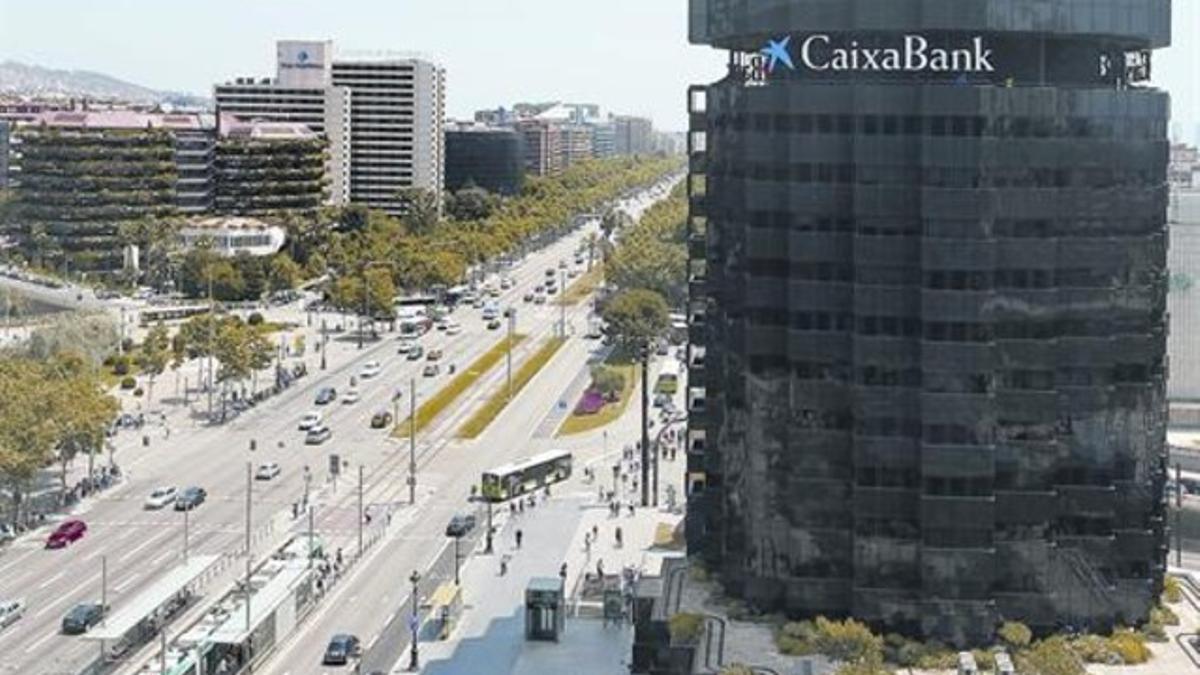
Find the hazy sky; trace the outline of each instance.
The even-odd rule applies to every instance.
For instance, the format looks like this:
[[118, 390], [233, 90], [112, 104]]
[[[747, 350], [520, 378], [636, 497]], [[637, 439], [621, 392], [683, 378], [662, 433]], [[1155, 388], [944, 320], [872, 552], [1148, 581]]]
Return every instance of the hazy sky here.
[[[448, 71], [448, 108], [453, 117], [467, 117], [475, 110], [523, 100], [567, 100], [598, 103], [614, 111], [652, 116], [660, 128], [683, 129], [686, 85], [720, 78], [725, 58], [715, 50], [686, 43], [686, 0], [204, 0], [197, 2], [169, 0], [0, 0], [0, 60], [13, 59], [49, 67], [95, 70], [155, 88], [210, 94], [212, 84], [241, 75], [274, 75], [274, 41], [279, 38], [332, 39], [343, 48], [422, 51], [442, 63]], [[1190, 141], [1200, 125], [1200, 39], [1200, 0], [1175, 0], [1175, 47], [1155, 55], [1155, 82], [1173, 92], [1176, 125]]]

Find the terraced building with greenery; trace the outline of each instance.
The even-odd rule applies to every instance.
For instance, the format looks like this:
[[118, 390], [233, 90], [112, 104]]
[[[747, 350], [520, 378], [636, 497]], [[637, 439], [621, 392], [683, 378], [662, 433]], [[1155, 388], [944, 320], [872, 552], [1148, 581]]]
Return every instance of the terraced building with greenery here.
[[327, 156], [326, 141], [303, 124], [254, 120], [245, 121], [229, 116], [222, 116], [214, 163], [213, 178], [215, 192], [214, 211], [220, 214], [246, 216], [261, 216], [291, 212], [313, 212], [328, 200], [329, 183], [325, 175]]
[[[10, 179], [13, 195], [5, 216], [7, 232], [16, 237], [24, 254], [37, 265], [73, 271], [112, 271], [122, 267], [122, 224], [149, 219], [168, 219], [179, 214], [179, 193], [180, 166], [208, 161], [203, 152], [177, 153], [177, 134], [185, 131], [194, 147], [196, 133], [202, 133], [205, 121], [198, 115], [149, 114], [123, 110], [50, 112], [18, 125], [12, 130]], [[195, 186], [189, 198], [195, 204]], [[190, 166], [183, 173], [195, 175]]]

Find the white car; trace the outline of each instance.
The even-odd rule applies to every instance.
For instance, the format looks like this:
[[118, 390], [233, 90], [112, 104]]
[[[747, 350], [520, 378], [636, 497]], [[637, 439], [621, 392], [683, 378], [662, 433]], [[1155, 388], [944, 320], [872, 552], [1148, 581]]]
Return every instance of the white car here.
[[25, 609], [25, 604], [24, 600], [0, 600], [0, 629], [6, 628], [16, 622], [23, 616]]
[[451, 322], [446, 329], [446, 334], [452, 336], [457, 335], [461, 333], [462, 329], [461, 325], [456, 322]]
[[177, 494], [176, 488], [172, 486], [163, 486], [154, 489], [144, 502], [144, 508], [153, 510], [163, 508], [175, 502]]
[[322, 417], [320, 413], [316, 412], [307, 412], [301, 419], [298, 428], [302, 431], [307, 431], [322, 424]]
[[360, 392], [355, 388], [351, 388], [346, 391], [343, 396], [342, 399], [343, 404], [353, 404], [358, 402], [361, 397]]
[[413, 350], [416, 345], [413, 341], [409, 340], [405, 340], [400, 343], [397, 350], [399, 354], [406, 354]]
[[270, 480], [277, 476], [279, 476], [281, 472], [281, 467], [275, 462], [267, 462], [259, 465], [255, 475], [256, 480]]
[[365, 364], [362, 369], [360, 375], [362, 378], [367, 379], [378, 376], [382, 371], [382, 365], [377, 361], [372, 361]]

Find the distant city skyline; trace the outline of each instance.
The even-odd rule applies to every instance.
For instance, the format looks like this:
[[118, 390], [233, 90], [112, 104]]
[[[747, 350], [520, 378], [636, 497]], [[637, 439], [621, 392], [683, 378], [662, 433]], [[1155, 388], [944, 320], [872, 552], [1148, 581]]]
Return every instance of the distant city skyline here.
[[[569, 9], [552, 0], [508, 0], [502, 3], [481, 3], [476, 0], [445, 0], [435, 3], [396, 3], [383, 0], [350, 0], [335, 4], [311, 0], [288, 3], [249, 3], [220, 0], [190, 5], [139, 0], [117, 0], [105, 3], [65, 0], [55, 3], [24, 3], [0, 0], [0, 60], [11, 59], [52, 68], [94, 70], [145, 86], [212, 96], [212, 85], [240, 76], [273, 75], [276, 39], [331, 39], [342, 49], [416, 51], [436, 60], [447, 68], [447, 111], [453, 118], [468, 119], [474, 111], [522, 101], [593, 101], [612, 111], [650, 117], [659, 129], [681, 131], [686, 127], [685, 91], [688, 84], [713, 82], [723, 76], [725, 56], [721, 51], [687, 44], [687, 0], [613, 0], [603, 3], [582, 3]], [[1200, 26], [1200, 3], [1175, 2], [1173, 47], [1155, 54], [1154, 83], [1172, 93], [1172, 123], [1189, 142], [1200, 128], [1200, 87], [1196, 86], [1193, 64], [1200, 61], [1200, 45], [1184, 27]]]

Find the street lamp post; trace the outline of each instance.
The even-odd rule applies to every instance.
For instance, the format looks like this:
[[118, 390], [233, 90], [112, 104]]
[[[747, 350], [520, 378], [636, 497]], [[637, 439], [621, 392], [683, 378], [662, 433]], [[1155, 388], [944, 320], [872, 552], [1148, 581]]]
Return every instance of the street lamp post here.
[[514, 307], [509, 307], [508, 335], [506, 357], [507, 398], [511, 402], [513, 393], [512, 374], [512, 359], [513, 341], [515, 328], [516, 310]]
[[487, 500], [487, 528], [485, 542], [485, 553], [489, 554], [493, 553], [493, 501], [485, 496]]
[[421, 577], [419, 571], [413, 570], [409, 578], [412, 585], [412, 602], [410, 619], [411, 639], [410, 660], [409, 671], [417, 671], [419, 667], [418, 634], [418, 594], [419, 590], [418, 585]]
[[416, 409], [415, 402], [416, 398], [415, 389], [415, 377], [410, 380], [410, 418], [409, 422], [410, 440], [410, 449], [408, 483], [409, 489], [410, 505], [415, 505], [416, 471], [415, 455], [416, 453], [416, 421], [415, 417]]
[[648, 375], [650, 350], [648, 345], [642, 347], [641, 360], [641, 411], [642, 415], [641, 424], [641, 479], [642, 507], [650, 506], [649, 463], [650, 456], [649, 447], [649, 430], [648, 426], [649, 418], [649, 380]]
[[459, 549], [461, 536], [454, 536], [454, 560], [455, 582], [456, 586], [460, 584], [460, 554]]

